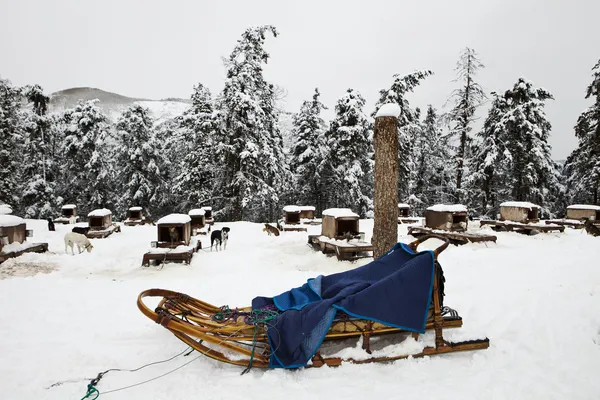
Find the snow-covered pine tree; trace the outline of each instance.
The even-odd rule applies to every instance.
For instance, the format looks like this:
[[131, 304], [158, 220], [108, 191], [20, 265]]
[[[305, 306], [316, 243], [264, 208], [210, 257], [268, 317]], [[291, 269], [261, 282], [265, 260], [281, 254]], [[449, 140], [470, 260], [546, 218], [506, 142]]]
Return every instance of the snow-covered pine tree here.
[[179, 172], [174, 181], [174, 191], [183, 210], [187, 210], [201, 206], [210, 204], [213, 193], [215, 162], [214, 150], [217, 127], [217, 121], [214, 111], [213, 101], [209, 89], [199, 83], [194, 89], [192, 96], [192, 107], [179, 118], [184, 137], [188, 137], [192, 147], [179, 165]]
[[371, 116], [374, 116], [381, 105], [388, 103], [394, 103], [400, 105], [401, 113], [398, 118], [399, 149], [399, 180], [398, 184], [399, 196], [400, 201], [406, 201], [410, 196], [411, 178], [411, 173], [414, 169], [413, 147], [412, 143], [413, 139], [411, 132], [418, 130], [418, 126], [410, 126], [418, 123], [419, 118], [415, 110], [411, 108], [409, 103], [405, 96], [408, 92], [413, 92], [423, 79], [433, 74], [430, 70], [424, 70], [405, 75], [394, 74], [394, 80], [389, 89], [384, 89], [380, 90], [380, 97]]
[[337, 102], [335, 108], [335, 116], [326, 135], [326, 147], [328, 152], [320, 168], [320, 173], [323, 178], [323, 183], [327, 191], [328, 207], [341, 207], [350, 208], [362, 216], [366, 215], [372, 208], [372, 155], [373, 151], [371, 125], [363, 111], [365, 100], [355, 89], [349, 89]]
[[148, 108], [135, 104], [126, 109], [119, 118], [116, 125], [118, 143], [116, 156], [118, 168], [115, 184], [117, 191], [117, 211], [120, 215], [124, 216], [128, 208], [134, 206], [141, 206], [148, 210], [151, 214], [155, 214], [160, 203], [162, 181], [161, 168], [163, 164], [161, 155], [152, 134], [153, 120], [150, 115]]
[[49, 153], [47, 143], [52, 141], [51, 136], [53, 132], [51, 128], [52, 119], [46, 115], [50, 98], [44, 94], [42, 88], [38, 85], [24, 87], [22, 93], [32, 106], [32, 110], [24, 111], [24, 146], [23, 151], [28, 162], [24, 164], [22, 175], [23, 187], [21, 208], [26, 216], [30, 218], [47, 218], [55, 213], [55, 183], [56, 177], [54, 173], [56, 169], [55, 165], [56, 161]]
[[503, 97], [506, 103], [506, 107], [495, 127], [504, 141], [506, 157], [511, 157], [509, 187], [512, 200], [521, 201], [529, 201], [539, 204], [546, 214], [551, 214], [555, 202], [560, 192], [556, 163], [551, 159], [551, 146], [547, 143], [551, 125], [546, 118], [544, 110], [545, 101], [553, 98], [551, 93], [542, 88], [534, 88], [532, 83], [524, 79], [520, 78], [511, 90], [506, 91]]
[[21, 147], [23, 131], [20, 118], [21, 106], [20, 90], [11, 84], [11, 82], [0, 77], [0, 203], [6, 203], [11, 205], [15, 209], [19, 207], [20, 199], [19, 177], [22, 158]]
[[220, 142], [218, 148], [220, 163], [216, 178], [216, 185], [219, 189], [220, 195], [225, 199], [220, 207], [222, 216], [229, 220], [240, 220], [245, 219], [255, 221], [273, 219], [279, 212], [279, 194], [284, 182], [290, 178], [278, 125], [278, 115], [275, 105], [275, 87], [264, 80], [263, 65], [267, 63], [269, 55], [264, 48], [266, 34], [270, 33], [276, 36], [278, 31], [272, 26], [261, 26], [247, 29], [243, 34], [226, 62], [227, 71], [225, 85], [218, 102]]
[[569, 157], [565, 165], [565, 174], [567, 178], [567, 187], [569, 196], [573, 202], [600, 205], [600, 59], [593, 69], [593, 79], [586, 92], [586, 98], [592, 98], [595, 102], [579, 116], [575, 129], [575, 134], [579, 142], [578, 146]]
[[475, 80], [475, 76], [480, 69], [485, 67], [478, 58], [476, 52], [470, 48], [465, 48], [461, 54], [455, 70], [458, 73], [455, 82], [460, 82], [461, 87], [453, 91], [449, 97], [448, 102], [454, 103], [453, 107], [446, 117], [450, 126], [451, 132], [451, 136], [458, 138], [458, 144], [455, 155], [456, 175], [456, 185], [455, 202], [459, 203], [465, 200], [467, 196], [464, 192], [463, 181], [468, 172], [465, 168], [468, 164], [468, 159], [470, 155], [470, 151], [469, 147], [472, 139], [469, 134], [472, 129], [472, 124], [475, 119], [475, 113], [477, 108], [486, 100], [486, 96], [482, 88]]
[[58, 192], [64, 201], [76, 203], [84, 212], [103, 207], [110, 208], [114, 205], [114, 197], [111, 197], [110, 183], [114, 175], [114, 168], [109, 161], [113, 154], [107, 154], [109, 147], [105, 144], [109, 134], [109, 120], [97, 105], [95, 100], [90, 101], [80, 102], [73, 108], [65, 111], [62, 118], [65, 129], [63, 147], [64, 158], [60, 184], [56, 186]]
[[321, 111], [327, 108], [319, 99], [320, 94], [317, 87], [311, 101], [304, 101], [298, 114], [294, 114], [293, 121], [292, 135], [294, 142], [291, 149], [290, 169], [295, 176], [295, 192], [293, 197], [298, 204], [312, 205], [317, 207], [317, 213], [322, 212], [323, 202], [323, 188], [319, 176], [319, 168], [325, 153], [324, 133], [326, 128], [325, 122], [321, 116]]

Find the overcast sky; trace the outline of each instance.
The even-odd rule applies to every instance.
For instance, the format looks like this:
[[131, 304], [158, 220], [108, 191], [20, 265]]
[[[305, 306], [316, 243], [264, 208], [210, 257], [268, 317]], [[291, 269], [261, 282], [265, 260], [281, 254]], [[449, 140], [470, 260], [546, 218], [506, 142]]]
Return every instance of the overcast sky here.
[[323, 101], [329, 108], [350, 87], [359, 90], [367, 100], [367, 114], [371, 112], [380, 89], [389, 86], [395, 73], [409, 73], [417, 69], [432, 69], [436, 75], [427, 79], [410, 98], [412, 105], [424, 107], [429, 103], [440, 109], [453, 88], [454, 67], [460, 51], [466, 46], [475, 48], [486, 67], [477, 78], [486, 91], [504, 91], [522, 76], [551, 91], [557, 100], [548, 102], [547, 114], [553, 126], [551, 142], [555, 159], [564, 159], [576, 145], [572, 128], [578, 116], [591, 102], [584, 99], [585, 90], [591, 79], [591, 69], [600, 57], [600, 0], [497, 0], [328, 1], [260, 1], [238, 0], [216, 1], [162, 1], [0, 0], [0, 75], [18, 85], [38, 83], [49, 93], [71, 87], [90, 86], [132, 97], [152, 98], [189, 97], [194, 84], [201, 81], [216, 94], [222, 89], [224, 70], [221, 57], [229, 55], [239, 36], [249, 25], [273, 24], [281, 35], [266, 42], [272, 56], [266, 69], [267, 79], [287, 90], [285, 109], [296, 113], [302, 101], [310, 98], [315, 87], [319, 87]]

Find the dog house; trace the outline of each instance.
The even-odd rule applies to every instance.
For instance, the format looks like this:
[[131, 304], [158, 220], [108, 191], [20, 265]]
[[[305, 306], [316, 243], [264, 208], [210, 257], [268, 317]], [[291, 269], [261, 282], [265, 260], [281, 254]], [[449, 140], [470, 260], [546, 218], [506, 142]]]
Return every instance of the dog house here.
[[435, 230], [441, 230], [457, 232], [464, 232], [467, 230], [468, 222], [467, 207], [460, 204], [449, 205], [441, 204], [440, 204], [429, 207], [425, 212], [425, 226]]
[[94, 210], [88, 214], [89, 223], [88, 224], [89, 229], [86, 235], [89, 238], [104, 238], [108, 236], [114, 232], [120, 232], [120, 227], [112, 222], [112, 212], [106, 208]]
[[600, 221], [600, 206], [592, 205], [587, 205], [577, 204], [575, 205], [571, 205], [567, 207], [567, 219], [580, 220], [588, 219], [591, 221]]
[[26, 239], [31, 231], [27, 232], [25, 220], [19, 217], [6, 214], [0, 215], [0, 262], [2, 262], [9, 258], [19, 256], [26, 252], [46, 252], [48, 247], [47, 243], [26, 243]]
[[74, 222], [78, 219], [77, 212], [77, 206], [74, 204], [66, 204], [61, 207], [61, 216], [53, 221], [56, 223], [68, 224]]
[[299, 224], [300, 222], [301, 215], [301, 211], [300, 207], [293, 205], [288, 205], [283, 208], [283, 223], [286, 224]]
[[311, 220], [315, 218], [315, 207], [313, 206], [301, 206], [299, 207], [300, 211], [300, 219], [311, 219]]
[[203, 209], [205, 213], [205, 223], [211, 225], [215, 224], [214, 223], [214, 219], [212, 215], [212, 207], [208, 206], [201, 207], [201, 209]]
[[140, 225], [146, 223], [146, 219], [144, 213], [143, 208], [139, 206], [130, 207], [127, 211], [127, 217], [123, 224], [129, 226]]
[[398, 210], [399, 212], [398, 217], [401, 218], [405, 218], [410, 216], [410, 205], [405, 203], [399, 203], [398, 206]]
[[162, 247], [175, 248], [181, 245], [189, 246], [191, 239], [191, 218], [189, 215], [181, 214], [170, 214], [163, 217], [157, 221], [157, 232], [158, 236], [157, 247]]
[[500, 204], [500, 221], [510, 221], [527, 224], [530, 223], [535, 223], [539, 222], [539, 206], [529, 202], [505, 202]]
[[333, 239], [342, 239], [350, 235], [355, 236], [359, 235], [359, 215], [346, 208], [333, 208], [322, 211], [322, 230], [321, 235]]
[[191, 219], [191, 226], [192, 230], [195, 229], [199, 229], [203, 228], [206, 224], [205, 219], [205, 210], [202, 208], [198, 209], [193, 209], [188, 212], [188, 214]]

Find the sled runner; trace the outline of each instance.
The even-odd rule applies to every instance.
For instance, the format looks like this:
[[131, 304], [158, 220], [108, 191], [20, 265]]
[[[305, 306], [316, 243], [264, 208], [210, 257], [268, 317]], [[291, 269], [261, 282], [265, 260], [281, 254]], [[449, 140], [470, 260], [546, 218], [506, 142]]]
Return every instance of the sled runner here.
[[[227, 307], [216, 307], [181, 293], [160, 289], [146, 290], [139, 295], [137, 304], [142, 313], [169, 330], [178, 338], [196, 350], [215, 360], [246, 367], [275, 368], [319, 367], [323, 365], [336, 366], [344, 362], [361, 363], [391, 361], [411, 356], [417, 357], [469, 350], [486, 349], [489, 345], [488, 339], [451, 343], [443, 338], [443, 328], [462, 327], [462, 320], [455, 311], [443, 306], [444, 276], [436, 257], [449, 246], [448, 240], [435, 251], [416, 252], [418, 245], [434, 235], [416, 240], [408, 245], [399, 243], [387, 254], [362, 267], [345, 272], [311, 279], [304, 285], [272, 298], [256, 297], [252, 302], [252, 307], [231, 310]], [[410, 339], [408, 334], [417, 335], [433, 329], [435, 338], [434, 344], [411, 354], [385, 353], [372, 348], [372, 340], [377, 346], [379, 339], [391, 339], [396, 343]], [[362, 345], [361, 354], [349, 356], [325, 354], [324, 350], [338, 344], [344, 345], [348, 338], [358, 338]], [[144, 300], [149, 297], [162, 298], [154, 310], [145, 305]]]

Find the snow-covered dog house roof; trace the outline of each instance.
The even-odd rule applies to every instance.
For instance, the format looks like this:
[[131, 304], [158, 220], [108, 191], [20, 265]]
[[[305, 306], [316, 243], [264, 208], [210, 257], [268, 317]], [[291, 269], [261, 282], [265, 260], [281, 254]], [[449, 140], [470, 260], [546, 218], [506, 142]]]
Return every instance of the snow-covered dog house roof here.
[[462, 232], [467, 230], [468, 223], [468, 219], [467, 215], [468, 211], [467, 207], [461, 204], [437, 204], [426, 209], [425, 213], [425, 226], [434, 229], [441, 230]]
[[191, 216], [204, 216], [205, 214], [205, 209], [201, 208], [197, 209], [193, 209], [188, 212], [188, 215]]
[[600, 206], [594, 205], [578, 204], [567, 206], [567, 218], [580, 220], [587, 219], [594, 221], [600, 221]]
[[0, 204], [0, 215], [5, 215], [12, 214], [13, 211], [11, 207], [7, 204]]
[[0, 249], [5, 245], [13, 243], [23, 243], [26, 239], [26, 224], [24, 219], [16, 216], [10, 215], [0, 215]]
[[134, 207], [130, 207], [127, 211], [127, 218], [133, 220], [139, 220], [143, 219], [143, 207], [139, 206], [132, 206]]
[[539, 222], [539, 210], [540, 206], [530, 202], [520, 201], [508, 201], [500, 204], [500, 221], [510, 221], [522, 223]]
[[349, 233], [355, 235], [359, 233], [359, 215], [347, 208], [331, 208], [323, 211], [322, 216], [322, 235], [333, 239], [342, 237]]
[[98, 209], [92, 211], [88, 213], [89, 221], [89, 226], [90, 230], [101, 230], [107, 228], [112, 225], [112, 213], [109, 209], [104, 208]]
[[191, 238], [191, 217], [185, 214], [181, 214], [173, 213], [175, 214], [170, 214], [161, 218], [157, 222], [157, 230], [159, 246], [177, 247], [179, 244], [189, 245]]
[[74, 204], [66, 204], [61, 207], [61, 214], [63, 217], [67, 217], [76, 216], [77, 214], [77, 206]]
[[138, 206], [133, 206], [135, 207], [131, 207], [127, 210], [132, 211], [142, 211], [143, 209], [142, 207]]

